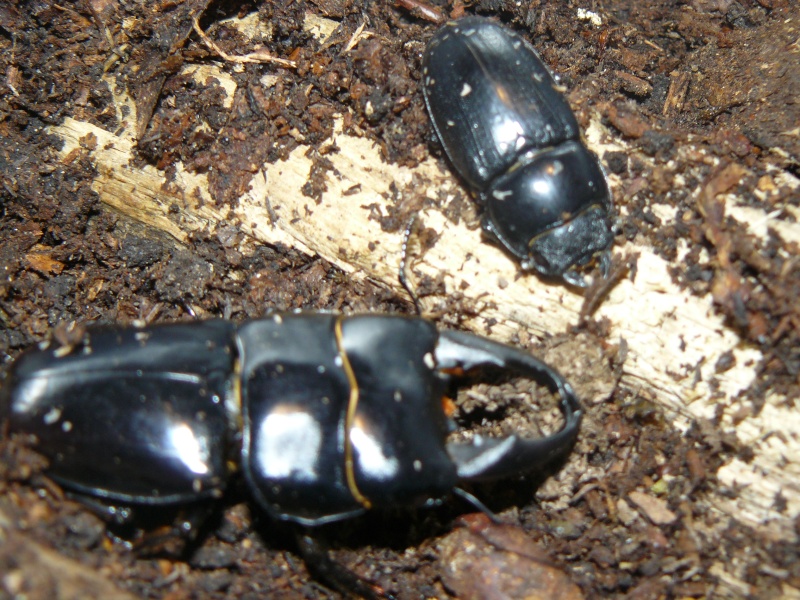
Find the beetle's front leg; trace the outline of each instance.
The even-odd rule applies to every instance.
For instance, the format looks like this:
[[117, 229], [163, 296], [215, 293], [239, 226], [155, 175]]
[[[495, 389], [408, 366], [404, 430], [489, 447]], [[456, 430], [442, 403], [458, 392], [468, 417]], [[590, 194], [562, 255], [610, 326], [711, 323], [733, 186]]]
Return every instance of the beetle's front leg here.
[[349, 596], [355, 595], [368, 600], [393, 600], [393, 597], [376, 584], [366, 580], [333, 559], [324, 543], [320, 541], [313, 531], [306, 529], [298, 529], [296, 535], [298, 548], [308, 568], [317, 578]]
[[459, 479], [463, 481], [487, 481], [517, 475], [537, 469], [570, 449], [578, 435], [582, 413], [578, 399], [569, 383], [555, 370], [529, 354], [508, 346], [464, 332], [447, 331], [441, 332], [436, 349], [436, 365], [441, 371], [462, 370], [467, 371], [482, 367], [493, 367], [542, 382], [561, 396], [561, 408], [565, 421], [561, 430], [544, 438], [530, 439], [514, 435], [498, 438], [475, 437], [468, 443], [447, 443], [447, 450], [456, 465]]

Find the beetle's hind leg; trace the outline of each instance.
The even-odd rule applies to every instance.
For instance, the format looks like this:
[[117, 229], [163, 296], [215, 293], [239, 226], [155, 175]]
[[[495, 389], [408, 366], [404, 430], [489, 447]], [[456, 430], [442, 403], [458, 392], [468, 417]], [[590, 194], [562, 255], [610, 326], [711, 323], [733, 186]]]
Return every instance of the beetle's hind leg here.
[[409, 244], [415, 228], [419, 220], [415, 213], [408, 223], [404, 232], [403, 241], [401, 249], [402, 255], [399, 268], [398, 277], [399, 282], [409, 295], [413, 302], [418, 316], [422, 316], [422, 310], [419, 299], [412, 288], [407, 275], [407, 269], [409, 265]]
[[[133, 550], [138, 554], [144, 556], [163, 555], [177, 557], [190, 554], [205, 537], [205, 530], [210, 517], [218, 506], [214, 500], [209, 499], [175, 507], [172, 520], [154, 528], [139, 529], [139, 533], [132, 541]], [[138, 524], [142, 510], [137, 509], [136, 517]], [[155, 512], [160, 513], [164, 507], [157, 507]]]
[[[423, 316], [424, 311], [420, 299], [420, 295], [416, 290], [408, 275], [412, 268], [414, 257], [411, 248], [412, 238], [419, 246], [420, 257], [427, 249], [431, 247], [430, 230], [425, 229], [424, 224], [418, 214], [414, 214], [409, 221], [404, 231], [403, 240], [401, 248], [401, 258], [398, 273], [398, 281], [412, 299], [417, 316]], [[436, 311], [427, 313], [426, 318], [434, 319], [443, 313]], [[424, 287], [431, 285], [426, 281], [427, 277], [423, 276], [421, 280], [423, 284], [423, 297], [431, 293], [424, 291]]]
[[114, 503], [85, 494], [67, 491], [65, 495], [91, 512], [106, 524], [106, 535], [114, 541], [127, 547], [139, 555], [147, 556], [162, 555], [178, 557], [189, 551], [215, 507], [214, 500], [205, 500], [185, 505], [139, 505]]

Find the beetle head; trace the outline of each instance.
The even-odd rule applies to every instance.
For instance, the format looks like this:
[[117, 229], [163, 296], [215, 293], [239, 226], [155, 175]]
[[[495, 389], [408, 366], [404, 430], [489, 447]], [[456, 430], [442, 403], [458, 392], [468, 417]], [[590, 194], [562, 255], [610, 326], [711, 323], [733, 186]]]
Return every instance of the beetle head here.
[[523, 268], [536, 270], [545, 275], [563, 277], [572, 267], [586, 264], [598, 253], [609, 248], [613, 240], [613, 235], [608, 217], [609, 193], [605, 177], [595, 156], [578, 142], [572, 141], [542, 152], [530, 151], [506, 174], [496, 180], [482, 198], [486, 211], [483, 224], [485, 230], [510, 252], [520, 259]]

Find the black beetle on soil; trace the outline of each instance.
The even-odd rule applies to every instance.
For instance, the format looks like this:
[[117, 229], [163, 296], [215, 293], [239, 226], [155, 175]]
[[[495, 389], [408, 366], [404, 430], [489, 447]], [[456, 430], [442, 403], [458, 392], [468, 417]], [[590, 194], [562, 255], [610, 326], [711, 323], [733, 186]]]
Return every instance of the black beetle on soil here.
[[423, 92], [432, 123], [452, 166], [469, 186], [483, 210], [482, 225], [485, 232], [519, 260], [523, 269], [534, 269], [546, 276], [555, 276], [582, 288], [588, 284], [576, 268], [586, 265], [599, 253], [603, 275], [608, 271], [610, 247], [614, 238], [610, 221], [611, 200], [606, 178], [596, 156], [583, 145], [576, 119], [565, 99], [555, 88], [554, 79], [533, 48], [525, 40], [488, 19], [470, 17], [447, 24], [436, 33], [428, 45], [423, 64]]
[[[238, 325], [222, 320], [135, 328], [109, 327], [89, 328], [73, 346], [43, 345], [23, 355], [12, 365], [0, 405], [9, 432], [35, 436], [35, 449], [49, 460], [48, 476], [68, 490], [111, 503], [147, 505], [181, 504], [221, 495], [234, 471], [240, 469], [255, 500], [273, 518], [313, 526], [348, 518], [371, 508], [436, 505], [462, 482], [499, 479], [533, 470], [570, 448], [577, 435], [582, 413], [572, 388], [555, 370], [525, 352], [464, 332], [442, 331], [424, 319], [382, 315], [280, 314]], [[445, 388], [454, 376], [482, 367], [538, 380], [560, 395], [565, 424], [558, 432], [543, 438], [473, 436], [469, 441], [446, 441], [454, 426], [442, 404]]]

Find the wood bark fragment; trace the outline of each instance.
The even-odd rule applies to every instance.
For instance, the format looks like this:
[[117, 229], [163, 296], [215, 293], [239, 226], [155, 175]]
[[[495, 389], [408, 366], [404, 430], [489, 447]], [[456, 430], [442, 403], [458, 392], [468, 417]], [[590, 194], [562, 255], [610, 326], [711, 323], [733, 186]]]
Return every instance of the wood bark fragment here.
[[[137, 596], [119, 588], [112, 582], [107, 574], [99, 572], [94, 568], [80, 563], [43, 546], [14, 530], [7, 515], [0, 510], [0, 571], [3, 579], [0, 588], [17, 598], [58, 598], [64, 600], [79, 600], [87, 598], [101, 598], [109, 600], [136, 600]], [[33, 582], [33, 589], [29, 587], [29, 582]]]

